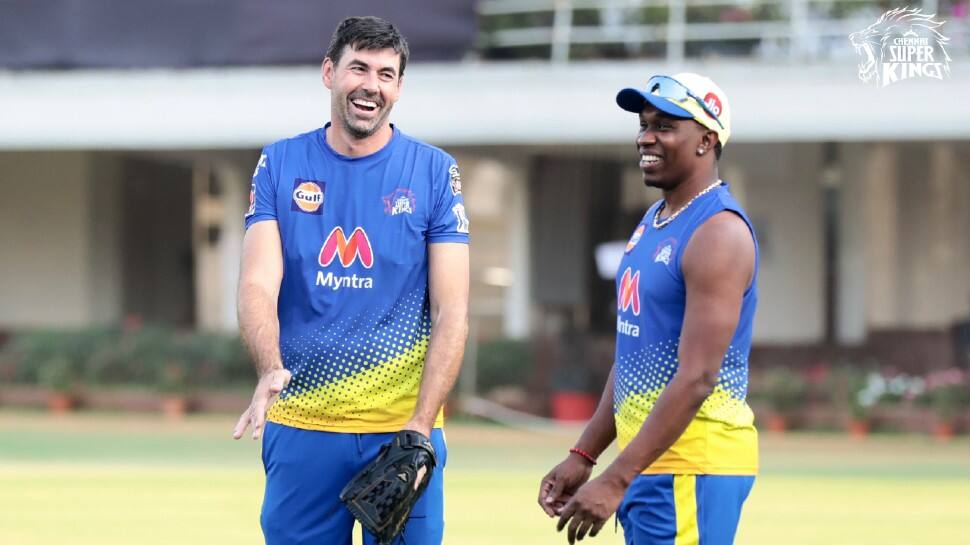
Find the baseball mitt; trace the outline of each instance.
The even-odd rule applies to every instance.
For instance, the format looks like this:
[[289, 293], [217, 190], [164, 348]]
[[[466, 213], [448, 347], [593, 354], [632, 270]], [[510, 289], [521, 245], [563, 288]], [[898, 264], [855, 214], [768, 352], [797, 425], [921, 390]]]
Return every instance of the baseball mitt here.
[[388, 443], [382, 446], [376, 459], [359, 472], [341, 491], [340, 498], [363, 527], [375, 536], [379, 545], [389, 545], [402, 530], [413, 507], [427, 486], [437, 463], [436, 454], [430, 440], [421, 433], [410, 430], [402, 430]]

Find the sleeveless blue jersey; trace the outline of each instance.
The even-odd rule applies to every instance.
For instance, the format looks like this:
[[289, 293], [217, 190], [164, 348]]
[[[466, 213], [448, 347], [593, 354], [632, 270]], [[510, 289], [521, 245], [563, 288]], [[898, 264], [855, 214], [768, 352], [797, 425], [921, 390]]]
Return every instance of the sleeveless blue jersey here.
[[265, 220], [277, 220], [282, 244], [284, 271], [278, 302], [281, 353], [284, 366], [292, 372], [292, 380], [267, 415], [270, 421], [301, 428], [346, 432], [395, 432], [411, 417], [417, 398], [431, 328], [428, 288], [428, 244], [446, 242], [468, 243], [469, 224], [462, 201], [460, 174], [453, 158], [439, 149], [407, 136], [394, 127], [392, 139], [380, 150], [363, 158], [339, 155], [326, 143], [326, 127], [266, 146], [254, 172], [246, 227]]
[[[653, 218], [661, 202], [656, 203], [649, 209], [628, 243], [617, 274], [618, 307], [616, 353], [614, 372], [614, 410], [618, 441], [624, 449], [638, 432], [661, 394], [678, 368], [678, 352], [686, 302], [686, 286], [681, 267], [681, 258], [693, 232], [711, 216], [726, 210], [736, 213], [754, 230], [744, 212], [723, 183], [697, 199], [674, 220], [660, 229], [653, 228]], [[749, 475], [757, 472], [757, 434], [753, 424], [753, 414], [746, 402], [748, 382], [748, 361], [757, 296], [757, 256], [754, 279], [744, 294], [738, 326], [723, 359], [716, 386], [684, 433], [673, 446], [644, 472], [649, 473]]]

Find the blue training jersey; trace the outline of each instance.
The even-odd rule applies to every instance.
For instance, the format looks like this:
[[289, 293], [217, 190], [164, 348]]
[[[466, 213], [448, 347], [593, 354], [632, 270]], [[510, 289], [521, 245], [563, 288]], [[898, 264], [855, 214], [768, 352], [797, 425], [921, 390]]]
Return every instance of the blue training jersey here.
[[[277, 221], [282, 244], [284, 270], [278, 301], [281, 355], [285, 368], [292, 372], [292, 380], [269, 411], [268, 420], [300, 428], [344, 432], [384, 432], [397, 430], [410, 419], [416, 402], [431, 329], [428, 286], [428, 243], [468, 243], [469, 224], [462, 200], [460, 174], [455, 160], [444, 151], [407, 136], [394, 127], [392, 138], [381, 150], [364, 157], [346, 157], [334, 151], [325, 140], [327, 125], [323, 128], [271, 144], [263, 150], [253, 176], [246, 227], [265, 220]], [[435, 426], [443, 424], [440, 413]]]
[[[683, 253], [696, 229], [712, 216], [723, 211], [730, 211], [740, 216], [754, 233], [750, 220], [723, 183], [697, 199], [674, 220], [659, 229], [653, 228], [653, 219], [662, 201], [650, 207], [628, 243], [617, 274], [617, 334], [614, 373], [614, 412], [619, 446], [624, 449], [639, 431], [659, 397], [678, 369], [679, 344], [686, 306], [686, 285], [681, 266]], [[753, 414], [746, 402], [748, 382], [748, 361], [757, 296], [757, 241], [754, 279], [744, 293], [738, 325], [723, 359], [715, 388], [680, 438], [643, 473], [751, 475], [758, 471], [757, 433], [753, 424]]]

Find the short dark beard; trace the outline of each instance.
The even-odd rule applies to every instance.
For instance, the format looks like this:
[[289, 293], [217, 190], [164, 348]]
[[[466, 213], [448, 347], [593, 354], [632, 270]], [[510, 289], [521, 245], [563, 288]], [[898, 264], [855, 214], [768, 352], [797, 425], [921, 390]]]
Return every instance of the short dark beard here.
[[368, 129], [362, 129], [355, 126], [351, 123], [348, 103], [350, 99], [349, 95], [343, 98], [338, 106], [338, 110], [344, 126], [351, 137], [357, 140], [362, 140], [372, 136], [385, 121], [389, 114], [390, 108], [385, 109], [381, 116], [376, 119], [374, 125]]
[[344, 120], [344, 124], [349, 134], [356, 140], [362, 140], [374, 134], [380, 124], [379, 123], [369, 129], [360, 129], [349, 123], [348, 116], [345, 116]]

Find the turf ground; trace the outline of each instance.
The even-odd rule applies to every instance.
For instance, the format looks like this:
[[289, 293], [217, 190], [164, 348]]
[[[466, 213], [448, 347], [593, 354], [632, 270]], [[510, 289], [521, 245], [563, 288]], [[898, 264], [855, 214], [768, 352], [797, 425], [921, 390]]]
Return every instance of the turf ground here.
[[[0, 545], [118, 545], [205, 544], [258, 545], [261, 541], [258, 516], [263, 479], [257, 444], [251, 440], [236, 443], [229, 438], [234, 416], [204, 416], [173, 423], [147, 416], [80, 415], [57, 418], [42, 414], [0, 412]], [[970, 440], [965, 438], [944, 444], [919, 436], [876, 436], [857, 443], [838, 435], [793, 434], [762, 437], [763, 469], [746, 508], [737, 543], [753, 545], [893, 545], [970, 543]], [[446, 496], [446, 544], [477, 545], [559, 544], [567, 542], [535, 504], [538, 480], [559, 459], [574, 439], [574, 431], [525, 432], [487, 425], [452, 422], [448, 427], [449, 456]], [[586, 542], [605, 545], [622, 543], [622, 533], [613, 534], [611, 522], [608, 531]]]

